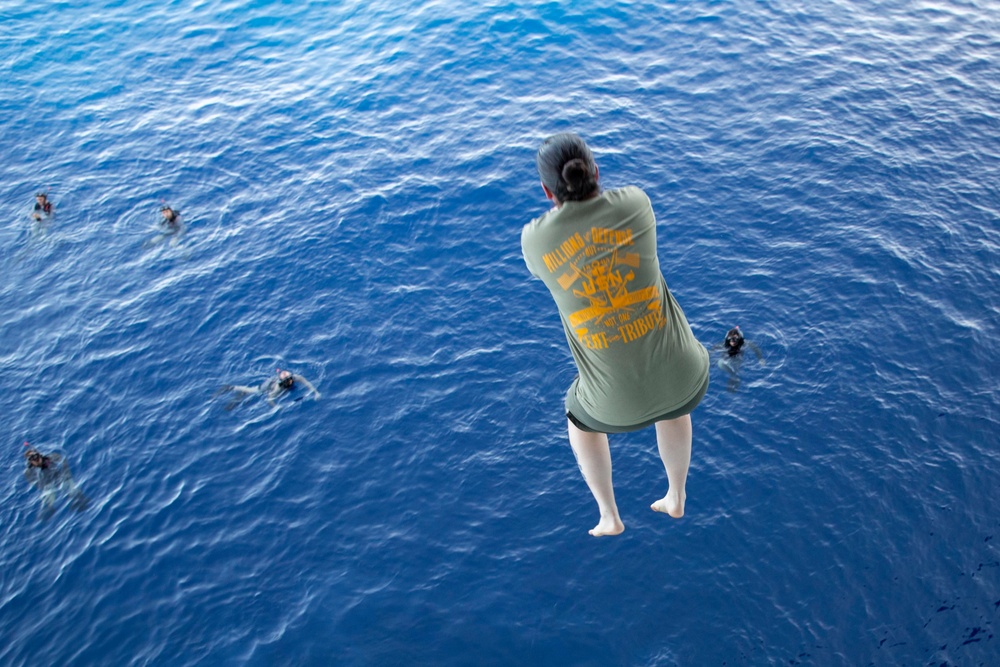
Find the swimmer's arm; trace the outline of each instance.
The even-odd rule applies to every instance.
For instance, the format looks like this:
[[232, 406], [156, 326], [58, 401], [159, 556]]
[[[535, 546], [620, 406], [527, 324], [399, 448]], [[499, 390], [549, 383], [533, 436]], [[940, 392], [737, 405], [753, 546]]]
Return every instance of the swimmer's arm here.
[[64, 476], [71, 479], [72, 477], [68, 462], [64, 458], [64, 457], [58, 454], [51, 454], [50, 457], [56, 465], [58, 467], [60, 476]]
[[297, 374], [293, 374], [295, 381], [300, 382], [306, 386], [314, 395], [316, 399], [320, 398], [320, 393], [316, 389], [306, 378], [302, 376]]
[[764, 365], [764, 358], [761, 349], [754, 343], [750, 341], [746, 341], [746, 343], [750, 348], [756, 355], [758, 360]]
[[50, 464], [54, 480], [68, 480], [72, 481], [72, 475], [68, 463], [63, 456], [57, 453], [49, 454]]

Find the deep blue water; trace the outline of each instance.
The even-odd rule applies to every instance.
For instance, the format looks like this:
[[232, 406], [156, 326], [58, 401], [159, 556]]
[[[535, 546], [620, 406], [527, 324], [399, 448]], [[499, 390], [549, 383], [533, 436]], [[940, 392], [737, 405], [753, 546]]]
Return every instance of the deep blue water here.
[[[0, 313], [0, 369], [5, 380], [0, 566], [0, 665], [990, 665], [1000, 653], [1000, 450], [996, 348], [1000, 293], [1000, 6], [987, 0], [619, 3], [269, 2], [258, 0], [63, 2], [8, 0], [0, 7]], [[651, 430], [612, 438], [616, 491], [627, 530], [620, 538], [590, 538], [597, 512], [566, 443], [562, 398], [574, 372], [553, 305], [520, 258], [520, 228], [547, 208], [534, 169], [534, 151], [544, 135], [573, 129], [593, 144], [605, 186], [639, 185], [654, 201], [664, 273], [700, 340], [711, 347], [736, 323], [764, 349], [766, 364], [747, 363], [734, 393], [719, 368], [698, 411], [686, 517], [675, 522], [647, 509], [666, 487]], [[39, 498], [22, 477], [24, 441], [65, 452], [92, 507], [38, 521]], [[281, 365], [316, 384], [320, 400], [250, 401], [231, 413], [214, 393], [221, 384], [257, 384]], [[163, 200], [180, 209], [188, 227], [177, 243], [151, 243]], [[57, 212], [46, 226], [28, 219], [37, 190], [48, 190]]]

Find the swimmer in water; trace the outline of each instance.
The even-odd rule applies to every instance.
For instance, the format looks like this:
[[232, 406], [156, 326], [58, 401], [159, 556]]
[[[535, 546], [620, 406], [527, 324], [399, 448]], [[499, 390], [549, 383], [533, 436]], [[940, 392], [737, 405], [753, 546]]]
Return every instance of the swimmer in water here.
[[173, 231], [177, 231], [180, 226], [180, 212], [166, 205], [161, 207], [161, 214], [163, 219], [161, 222], [161, 227]]
[[32, 218], [36, 221], [40, 221], [51, 217], [53, 209], [53, 205], [51, 201], [49, 201], [46, 193], [38, 193], [36, 196], [36, 201], [32, 215]]
[[43, 454], [26, 443], [24, 456], [26, 463], [25, 476], [29, 483], [36, 487], [41, 494], [42, 506], [39, 517], [44, 520], [50, 518], [55, 510], [55, 504], [59, 491], [63, 491], [69, 499], [74, 511], [82, 511], [89, 506], [89, 499], [79, 490], [74, 481], [68, 465], [63, 456], [57, 453]]
[[279, 368], [275, 375], [264, 381], [256, 388], [238, 385], [224, 385], [215, 395], [229, 391], [234, 392], [235, 396], [225, 407], [226, 411], [231, 411], [243, 402], [248, 397], [254, 395], [263, 395], [272, 407], [276, 406], [276, 402], [279, 398], [293, 390], [297, 384], [301, 384], [309, 390], [315, 399], [320, 399], [320, 394], [312, 384], [303, 376]]
[[717, 362], [718, 367], [726, 371], [730, 377], [726, 388], [733, 393], [739, 388], [741, 381], [739, 377], [739, 373], [743, 360], [744, 347], [748, 348], [754, 352], [758, 360], [764, 365], [763, 355], [759, 347], [751, 341], [745, 339], [738, 325], [727, 332], [724, 342], [713, 346], [713, 350], [725, 350], [724, 356]]
[[145, 242], [145, 246], [154, 246], [169, 238], [172, 245], [176, 246], [179, 242], [180, 237], [185, 229], [184, 225], [181, 219], [180, 211], [165, 204], [160, 209], [162, 217], [159, 222], [157, 233], [151, 238]]

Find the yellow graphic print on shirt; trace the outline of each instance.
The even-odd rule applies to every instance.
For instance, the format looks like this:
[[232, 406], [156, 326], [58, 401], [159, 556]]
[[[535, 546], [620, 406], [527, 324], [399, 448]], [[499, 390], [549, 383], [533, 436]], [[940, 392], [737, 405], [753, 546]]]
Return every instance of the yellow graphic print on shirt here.
[[627, 251], [633, 244], [631, 229], [620, 230], [594, 227], [585, 235], [575, 234], [551, 252], [542, 256], [549, 273], [559, 273], [557, 281], [562, 289], [587, 300], [588, 306], [569, 314], [567, 319], [582, 344], [591, 349], [607, 349], [613, 344], [627, 344], [664, 325], [660, 305], [661, 297], [657, 284], [632, 291], [628, 289], [640, 264], [640, 254]]

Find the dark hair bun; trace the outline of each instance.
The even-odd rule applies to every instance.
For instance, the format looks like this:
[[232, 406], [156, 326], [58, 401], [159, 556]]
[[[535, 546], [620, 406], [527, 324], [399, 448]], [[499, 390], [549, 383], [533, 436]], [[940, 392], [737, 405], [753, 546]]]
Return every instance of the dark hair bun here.
[[590, 176], [588, 166], [585, 161], [579, 158], [575, 158], [570, 160], [564, 164], [561, 174], [567, 190], [570, 192], [577, 192], [583, 190], [588, 184]]
[[539, 148], [536, 159], [539, 174], [544, 185], [560, 202], [584, 200], [598, 193], [597, 170], [590, 149], [580, 137], [572, 133], [562, 133], [547, 138]]

